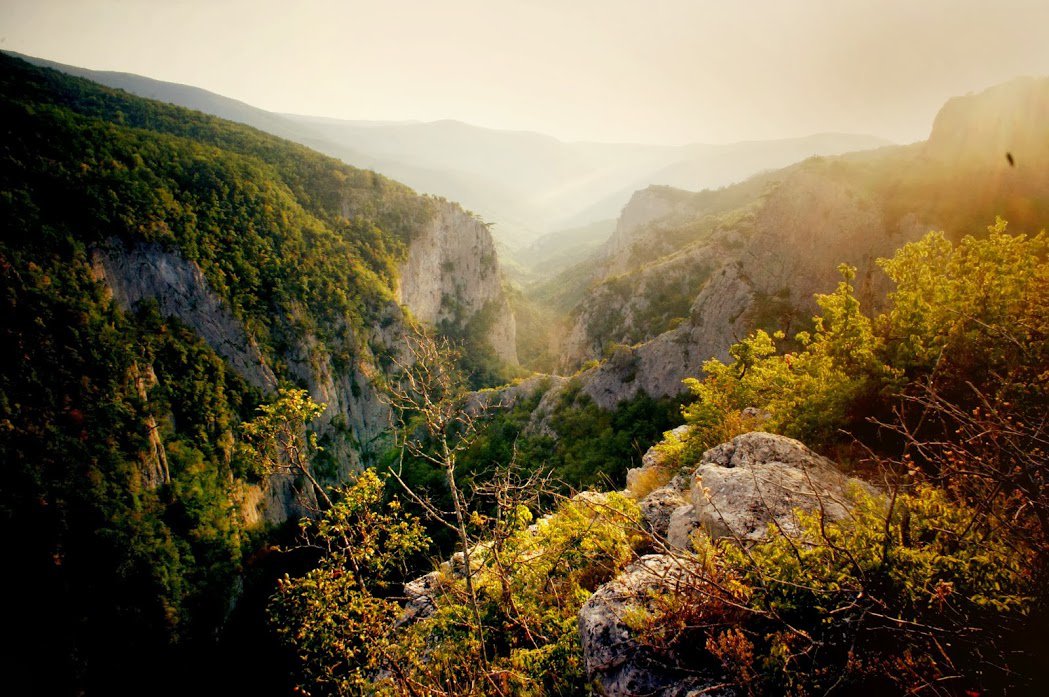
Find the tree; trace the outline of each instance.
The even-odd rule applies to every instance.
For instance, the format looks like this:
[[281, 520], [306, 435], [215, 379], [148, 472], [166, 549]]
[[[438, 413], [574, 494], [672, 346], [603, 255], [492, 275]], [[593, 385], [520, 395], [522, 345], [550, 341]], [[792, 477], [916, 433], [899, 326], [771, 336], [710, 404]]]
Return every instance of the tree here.
[[314, 402], [305, 389], [280, 389], [274, 402], [258, 407], [259, 416], [241, 426], [247, 444], [258, 465], [260, 474], [266, 476], [299, 474], [309, 481], [316, 496], [320, 498], [329, 510], [332, 506], [332, 499], [312, 474], [310, 461], [312, 455], [319, 450], [316, 440], [316, 435], [307, 431], [307, 425], [324, 411], [325, 405]]
[[459, 456], [471, 446], [478, 434], [478, 418], [484, 410], [481, 402], [468, 403], [469, 393], [456, 365], [460, 355], [447, 339], [430, 335], [418, 325], [412, 325], [405, 336], [406, 358], [393, 360], [399, 371], [398, 379], [389, 386], [389, 399], [400, 420], [399, 435], [402, 458], [404, 454], [428, 463], [442, 472], [452, 503], [452, 512], [443, 512], [407, 485], [398, 471], [393, 474], [412, 500], [421, 506], [434, 521], [447, 527], [456, 535], [463, 559], [467, 595], [474, 616], [481, 666], [487, 665], [487, 652], [476, 592], [473, 581], [474, 570], [471, 558], [473, 543], [467, 528], [469, 513], [466, 499], [457, 481], [456, 470]]
[[300, 658], [304, 676], [310, 685], [337, 694], [373, 693], [380, 673], [390, 674], [408, 694], [425, 694], [425, 689], [416, 689], [409, 669], [414, 660], [415, 648], [393, 636], [402, 608], [390, 595], [391, 578], [404, 571], [406, 561], [430, 543], [418, 518], [406, 513], [395, 497], [385, 501], [385, 482], [371, 470], [364, 470], [352, 485], [333, 491], [334, 503], [317, 518], [301, 521], [301, 547], [322, 552], [318, 566], [300, 577], [283, 576], [268, 609], [269, 621], [283, 642]]

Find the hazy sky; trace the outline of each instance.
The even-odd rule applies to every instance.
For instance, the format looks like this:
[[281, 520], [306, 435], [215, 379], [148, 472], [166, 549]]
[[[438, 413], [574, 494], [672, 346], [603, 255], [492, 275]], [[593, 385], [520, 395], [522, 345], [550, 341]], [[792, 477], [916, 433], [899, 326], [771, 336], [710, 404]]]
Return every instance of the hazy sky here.
[[198, 86], [271, 110], [355, 119], [431, 120], [451, 118], [485, 126], [546, 132], [564, 139], [661, 143], [716, 142], [791, 136], [827, 131], [875, 133], [904, 143], [926, 137], [937, 108], [950, 96], [975, 91], [1017, 75], [1049, 75], [1049, 3], [1045, 0], [367, 0], [0, 0], [0, 48], [89, 68], [122, 71]]

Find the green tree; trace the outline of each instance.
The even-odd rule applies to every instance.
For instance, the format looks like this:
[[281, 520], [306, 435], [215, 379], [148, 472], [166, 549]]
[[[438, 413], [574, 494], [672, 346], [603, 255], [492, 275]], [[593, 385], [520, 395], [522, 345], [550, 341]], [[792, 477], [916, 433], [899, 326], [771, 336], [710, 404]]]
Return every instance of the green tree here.
[[297, 474], [302, 476], [311, 484], [313, 493], [322, 500], [327, 508], [331, 508], [332, 500], [313, 474], [311, 463], [312, 456], [319, 450], [316, 434], [308, 431], [308, 424], [322, 414], [326, 406], [313, 401], [305, 389], [280, 389], [274, 402], [258, 407], [258, 417], [242, 425], [242, 429], [249, 452], [256, 460], [259, 475], [267, 476]]
[[[283, 576], [268, 609], [269, 621], [281, 639], [299, 659], [306, 690], [318, 689], [337, 695], [374, 693], [378, 674], [404, 676], [412, 661], [412, 647], [398, 642], [393, 630], [402, 608], [390, 595], [391, 580], [404, 573], [406, 561], [429, 544], [420, 520], [406, 513], [396, 497], [386, 499], [384, 481], [371, 470], [364, 470], [353, 484], [333, 491], [331, 506], [318, 518], [301, 521], [302, 547], [321, 552], [318, 566], [301, 577]], [[400, 681], [410, 694], [420, 694], [406, 678]]]

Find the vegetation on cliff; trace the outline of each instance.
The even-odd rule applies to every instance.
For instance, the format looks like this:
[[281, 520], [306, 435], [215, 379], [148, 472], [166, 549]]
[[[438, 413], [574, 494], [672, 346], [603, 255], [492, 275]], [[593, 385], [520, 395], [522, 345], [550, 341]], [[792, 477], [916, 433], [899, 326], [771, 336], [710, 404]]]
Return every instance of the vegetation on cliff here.
[[[1049, 252], [1046, 235], [1009, 235], [999, 220], [984, 239], [966, 238], [954, 245], [935, 232], [881, 262], [896, 284], [884, 313], [869, 318], [855, 298], [850, 267], [835, 292], [821, 297], [813, 331], [790, 338], [758, 332], [732, 347], [733, 363], [708, 362], [705, 377], [691, 382], [697, 401], [683, 409], [689, 428], [662, 445], [665, 476], [693, 471], [700, 453], [742, 431], [760, 429], [799, 436], [858, 470], [877, 475], [878, 490], [854, 487], [835, 506], [849, 513], [832, 519], [816, 511], [798, 511], [793, 532], [771, 523], [763, 541], [748, 542], [693, 533], [691, 549], [673, 553], [680, 570], [669, 588], [643, 596], [625, 618], [639, 646], [682, 676], [719, 675], [719, 686], [750, 694], [810, 694], [845, 689], [1000, 692], [1038, 677], [1030, 634], [1044, 617], [1047, 561], [1046, 437], [1043, 430], [1049, 360]], [[583, 494], [563, 502], [536, 527], [528, 527], [540, 504], [534, 490], [521, 501], [508, 477], [494, 506], [478, 505], [471, 519], [471, 568], [454, 558], [409, 593], [407, 609], [374, 618], [367, 630], [383, 638], [366, 664], [332, 660], [331, 646], [298, 648], [308, 674], [320, 666], [349, 675], [364, 689], [440, 694], [578, 694], [588, 689], [574, 614], [595, 589], [647, 549], [667, 550], [667, 541], [646, 533], [632, 502], [617, 494]], [[533, 452], [516, 449], [517, 464], [527, 471]], [[339, 606], [324, 602], [309, 607], [337, 613]]]
[[5, 134], [0, 149], [0, 326], [0, 455], [6, 479], [0, 498], [0, 526], [11, 541], [12, 598], [41, 614], [22, 632], [16, 659], [24, 666], [46, 665], [34, 690], [51, 693], [137, 691], [138, 674], [177, 673], [191, 684], [200, 678], [172, 667], [203, 656], [230, 615], [251, 555], [261, 546], [257, 538], [260, 472], [239, 447], [240, 426], [267, 397], [251, 387], [199, 337], [147, 301], [130, 311], [120, 310], [99, 278], [92, 252], [118, 240], [124, 249], [148, 244], [197, 265], [209, 289], [228, 307], [282, 383], [293, 383], [289, 352], [307, 338], [330, 357], [335, 371], [381, 361], [386, 345], [374, 338], [389, 322], [397, 271], [414, 230], [431, 218], [434, 202], [399, 184], [252, 129], [29, 65], [0, 55], [0, 118]]

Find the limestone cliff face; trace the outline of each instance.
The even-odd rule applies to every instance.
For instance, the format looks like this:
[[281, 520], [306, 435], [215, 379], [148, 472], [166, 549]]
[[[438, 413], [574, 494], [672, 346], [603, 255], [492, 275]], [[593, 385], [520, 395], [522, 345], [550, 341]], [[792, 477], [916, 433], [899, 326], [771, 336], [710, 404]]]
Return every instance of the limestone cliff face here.
[[[836, 268], [843, 262], [857, 267], [857, 293], [866, 306], [876, 305], [889, 287], [875, 261], [937, 226], [914, 215], [891, 223], [881, 200], [864, 188], [839, 175], [824, 161], [811, 161], [764, 178], [758, 198], [728, 214], [707, 202], [691, 207], [682, 202], [657, 225], [634, 230], [634, 246], [650, 247], [675, 235], [687, 241], [674, 252], [597, 283], [576, 309], [574, 324], [563, 346], [562, 367], [569, 369], [590, 358], [612, 357], [583, 374], [584, 390], [601, 406], [610, 407], [641, 392], [658, 397], [681, 393], [683, 378], [700, 375], [703, 362], [713, 357], [728, 360], [727, 348], [758, 326], [787, 328], [809, 319], [816, 309], [813, 294], [831, 292], [840, 278]], [[653, 209], [652, 196], [634, 197], [643, 211], [624, 210], [623, 219], [643, 220]]]
[[[328, 405], [315, 425], [339, 479], [360, 468], [383, 449], [390, 422], [390, 409], [381, 398], [379, 388], [381, 373], [376, 353], [398, 355], [403, 350], [404, 316], [401, 307], [392, 301], [377, 309], [378, 322], [353, 340], [352, 363], [337, 367], [329, 349], [307, 328], [311, 325], [292, 308], [281, 323], [283, 355], [268, 357], [234, 313], [210, 286], [202, 270], [194, 263], [156, 244], [127, 245], [114, 238], [92, 251], [95, 276], [108, 287], [115, 302], [129, 312], [144, 301], [154, 301], [163, 315], [174, 317], [198, 334], [245, 381], [265, 393], [274, 392], [279, 381], [269, 361], [275, 359], [285, 366], [285, 376], [306, 387], [314, 400]], [[464, 329], [477, 322], [498, 357], [516, 363], [514, 320], [500, 282], [493, 243], [486, 227], [455, 204], [441, 202], [435, 215], [416, 232], [402, 268], [399, 299], [418, 318], [430, 324], [450, 323], [454, 329]], [[305, 513], [292, 477], [279, 476], [271, 478], [260, 490], [247, 487], [241, 494], [243, 513], [248, 522], [278, 523]], [[158, 443], [145, 464], [151, 481], [163, 479], [163, 445]], [[153, 374], [147, 365], [143, 373]]]
[[926, 156], [953, 163], [966, 160], [1000, 168], [1007, 167], [1006, 152], [1012, 156], [1014, 166], [1028, 176], [1037, 172], [1049, 156], [1049, 140], [1046, 133], [1049, 122], [1049, 78], [1024, 77], [993, 87], [983, 92], [950, 99], [937, 114], [929, 139], [924, 148]]
[[636, 244], [644, 241], [653, 231], [672, 226], [683, 219], [687, 219], [692, 211], [691, 198], [688, 193], [668, 186], [651, 186], [634, 193], [630, 200], [621, 213], [614, 232], [604, 247], [603, 252], [605, 263], [603, 270], [606, 275], [615, 275], [628, 269], [631, 248]]
[[437, 204], [436, 214], [413, 237], [406, 259], [401, 266], [398, 300], [409, 308], [415, 317], [429, 324], [451, 323], [456, 329], [464, 329], [472, 322], [479, 323], [490, 346], [498, 357], [509, 363], [517, 363], [515, 321], [502, 287], [495, 247], [488, 226], [456, 204], [442, 201]]
[[154, 244], [127, 247], [115, 237], [93, 252], [95, 275], [109, 287], [116, 302], [125, 309], [132, 309], [144, 300], [155, 300], [162, 315], [174, 317], [193, 330], [217, 353], [225, 359], [246, 382], [262, 390], [272, 390], [278, 385], [273, 371], [266, 363], [257, 345], [223, 302], [209, 287], [200, 267]]
[[[277, 388], [278, 380], [256, 342], [219, 296], [213, 292], [199, 266], [155, 244], [127, 246], [115, 238], [93, 251], [95, 274], [111, 290], [114, 301], [130, 312], [145, 300], [155, 301], [161, 313], [178, 319], [197, 334], [248, 383], [268, 394]], [[332, 454], [342, 476], [362, 465], [362, 453], [389, 426], [388, 409], [381, 401], [369, 377], [373, 363], [370, 355], [361, 356], [349, 371], [334, 371], [330, 356], [310, 334], [294, 337], [288, 354], [283, 356], [291, 376], [306, 385], [314, 399], [328, 406], [316, 425], [321, 437], [330, 436]], [[278, 523], [304, 513], [291, 476], [275, 476], [256, 492], [249, 487], [241, 494], [245, 519], [249, 524], [257, 522]], [[163, 445], [153, 444], [151, 461], [163, 462]], [[386, 311], [400, 316], [400, 310], [391, 304]], [[383, 342], [392, 339], [377, 332], [376, 341]], [[150, 367], [143, 372], [153, 378], [150, 387], [156, 380]]]

